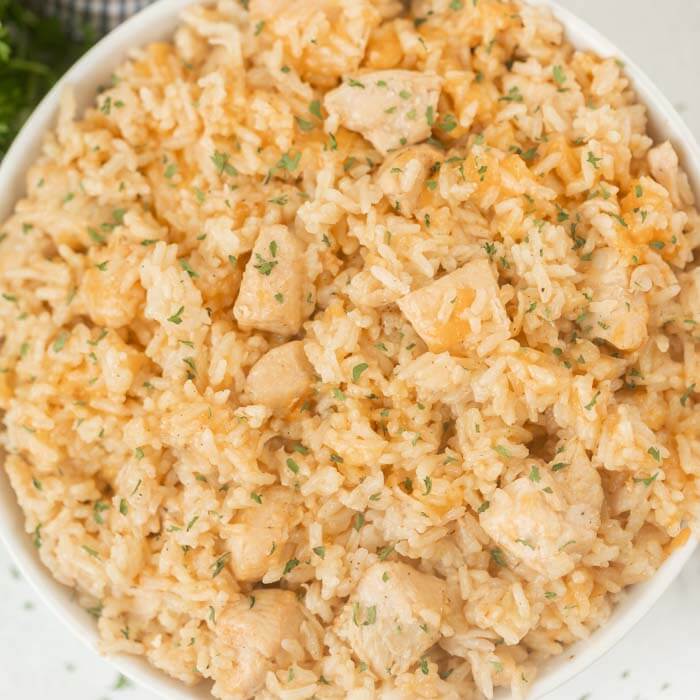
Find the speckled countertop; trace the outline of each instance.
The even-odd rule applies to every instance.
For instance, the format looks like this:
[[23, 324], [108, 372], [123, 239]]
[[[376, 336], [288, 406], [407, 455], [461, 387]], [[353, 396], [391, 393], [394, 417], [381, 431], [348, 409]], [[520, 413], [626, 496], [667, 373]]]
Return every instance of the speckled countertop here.
[[[155, 696], [137, 688], [123, 678], [103, 659], [77, 641], [41, 603], [13, 565], [5, 551], [0, 547], [0, 699], [14, 700], [155, 700]], [[679, 578], [648, 615], [619, 645], [585, 672], [559, 690], [547, 696], [546, 700], [692, 700], [700, 698], [700, 550]], [[646, 71], [686, 119], [700, 140], [700, 0], [566, 0], [558, 1], [602, 31]]]

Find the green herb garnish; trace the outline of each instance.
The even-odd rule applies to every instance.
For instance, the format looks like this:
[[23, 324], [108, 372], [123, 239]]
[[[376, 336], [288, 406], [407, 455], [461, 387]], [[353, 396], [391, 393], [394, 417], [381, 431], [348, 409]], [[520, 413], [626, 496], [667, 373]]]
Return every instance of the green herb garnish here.
[[70, 39], [56, 18], [43, 17], [27, 8], [24, 0], [1, 0], [0, 5], [0, 160], [4, 156], [17, 133], [40, 100], [61, 76], [94, 42], [95, 32], [88, 26], [80, 28], [81, 40]]

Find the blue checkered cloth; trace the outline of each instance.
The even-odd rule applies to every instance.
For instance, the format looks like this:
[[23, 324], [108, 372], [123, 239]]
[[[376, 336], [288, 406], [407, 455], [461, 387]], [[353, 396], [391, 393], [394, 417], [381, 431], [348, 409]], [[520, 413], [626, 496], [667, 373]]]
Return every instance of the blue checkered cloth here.
[[89, 27], [99, 35], [105, 34], [129, 17], [153, 2], [153, 0], [28, 0], [27, 4], [41, 14], [58, 18], [62, 25], [75, 36], [83, 35], [85, 28]]

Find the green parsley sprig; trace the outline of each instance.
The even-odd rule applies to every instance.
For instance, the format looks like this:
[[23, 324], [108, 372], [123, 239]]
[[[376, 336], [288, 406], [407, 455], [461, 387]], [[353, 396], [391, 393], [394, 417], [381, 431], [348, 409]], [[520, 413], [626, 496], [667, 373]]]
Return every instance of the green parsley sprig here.
[[22, 0], [0, 0], [0, 159], [4, 156], [21, 127], [41, 99], [61, 76], [94, 42], [94, 33], [87, 28], [83, 30], [84, 39], [77, 41], [67, 36], [56, 19], [42, 17], [24, 6]]

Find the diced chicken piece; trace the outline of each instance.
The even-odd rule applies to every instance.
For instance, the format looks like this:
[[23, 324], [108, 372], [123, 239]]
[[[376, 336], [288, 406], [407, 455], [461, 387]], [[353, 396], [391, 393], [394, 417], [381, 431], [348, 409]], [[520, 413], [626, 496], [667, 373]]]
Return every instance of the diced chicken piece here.
[[445, 583], [436, 577], [424, 574], [405, 563], [379, 563], [373, 565], [365, 572], [356, 589], [336, 621], [336, 634], [349, 643], [358, 658], [369, 665], [378, 676], [384, 678], [406, 672], [441, 636], [440, 627], [449, 605]]
[[405, 70], [387, 70], [355, 75], [350, 78], [339, 87], [325, 94], [324, 104], [331, 117], [336, 117], [342, 126], [362, 134], [382, 155], [403, 145], [411, 145], [427, 139], [432, 131], [427, 114], [435, 114], [441, 87], [441, 78], [435, 75]]
[[93, 322], [106, 328], [118, 328], [129, 324], [134, 318], [140, 306], [144, 303], [145, 293], [139, 282], [139, 259], [130, 254], [127, 245], [110, 246], [110, 253], [105, 254], [105, 258], [110, 258], [110, 264], [99, 270], [92, 266], [84, 273], [79, 290], [79, 297], [84, 303], [88, 314]]
[[588, 309], [589, 314], [586, 318], [586, 324], [592, 326], [596, 336], [610, 343], [621, 350], [629, 351], [638, 349], [647, 339], [648, 308], [643, 295], [630, 292], [630, 269], [620, 253], [611, 248], [599, 248], [593, 254], [591, 267], [585, 282], [591, 287], [593, 299]]
[[556, 455], [551, 466], [552, 477], [556, 485], [555, 489], [574, 510], [570, 513], [572, 522], [580, 518], [582, 526], [591, 534], [591, 542], [600, 524], [600, 513], [604, 498], [604, 493], [599, 472], [591, 463], [583, 446], [577, 439], [566, 444]]
[[243, 329], [256, 329], [288, 336], [299, 332], [303, 319], [303, 294], [306, 275], [301, 243], [284, 225], [272, 225], [261, 230], [245, 269], [239, 293], [233, 309], [234, 316]]
[[123, 402], [141, 370], [147, 362], [145, 354], [139, 350], [135, 344], [125, 342], [118, 333], [110, 332], [95, 346], [93, 351], [97, 359], [96, 367], [100, 368], [104, 389], [111, 400], [119, 403]]
[[228, 605], [218, 615], [214, 630], [215, 638], [214, 651], [210, 672], [215, 682], [214, 695], [227, 700], [248, 700], [264, 687], [266, 673], [276, 668], [284, 668], [297, 660], [284, 648], [290, 644], [303, 650], [303, 627], [311, 627], [294, 592], [275, 589], [260, 589]]
[[370, 33], [382, 20], [375, 0], [354, 0], [350, 2], [339, 0], [250, 0], [250, 13], [253, 26], [259, 26], [257, 22], [264, 21], [265, 35], [283, 43], [289, 62], [299, 73], [303, 80], [317, 86], [333, 87], [340, 76], [355, 73], [364, 57]]
[[246, 383], [246, 391], [252, 403], [264, 405], [274, 410], [286, 410], [311, 389], [314, 377], [313, 369], [304, 352], [304, 345], [302, 341], [293, 341], [272, 349], [260, 358], [249, 371]]
[[[473, 661], [475, 631], [493, 631], [509, 646], [516, 646], [539, 622], [541, 611], [540, 607], [528, 605], [522, 606], [520, 598], [520, 584], [513, 586], [513, 577], [494, 577], [489, 582], [488, 587], [477, 586], [477, 590], [472, 589], [466, 605], [458, 590], [450, 590], [452, 607], [446, 621], [446, 628], [451, 632], [439, 640], [438, 645], [451, 655]], [[479, 526], [475, 523], [479, 535], [476, 543], [477, 551], [482, 547], [479, 542], [486, 538], [484, 545], [488, 545], [488, 539]], [[507, 614], [493, 614], [497, 611], [507, 611]], [[485, 693], [486, 698], [491, 698], [493, 694]], [[463, 516], [459, 522], [466, 520], [469, 516]]]
[[574, 530], [564, 519], [564, 505], [560, 497], [542, 492], [545, 485], [537, 484], [525, 476], [516, 480], [505, 487], [496, 489], [490, 499], [490, 506], [480, 517], [480, 523], [489, 536], [512, 557], [547, 580], [559, 578], [573, 570], [576, 562], [569, 550], [575, 541]]
[[413, 212], [432, 166], [440, 160], [440, 154], [434, 147], [427, 145], [419, 145], [400, 150], [388, 156], [377, 173], [377, 183], [385, 196], [397, 212], [410, 216]]
[[686, 204], [693, 204], [693, 195], [686, 174], [680, 170], [678, 157], [671, 143], [667, 141], [649, 150], [647, 158], [651, 173], [655, 180], [667, 190], [675, 207], [680, 207]]
[[655, 457], [649, 451], [650, 447], [658, 446], [657, 449], [663, 445], [663, 440], [651, 426], [655, 424], [659, 429], [668, 419], [666, 411], [660, 410], [650, 401], [642, 401], [638, 399], [619, 403], [609, 406], [593, 458], [595, 462], [608, 472], [638, 473], [655, 474], [661, 466]]
[[570, 573], [585, 554], [589, 552], [598, 532], [603, 494], [600, 477], [580, 445], [574, 445], [557, 455], [551, 467], [534, 461], [528, 463], [529, 476], [517, 479], [503, 488], [498, 488], [491, 497], [489, 508], [480, 515], [480, 523], [485, 532], [511, 557], [524, 566], [527, 570], [550, 581]]
[[260, 495], [261, 501], [239, 512], [235, 517], [227, 543], [231, 554], [230, 565], [234, 575], [238, 581], [260, 581], [270, 568], [278, 566], [286, 560], [287, 548], [285, 547], [291, 532], [300, 522], [301, 512], [291, 491], [283, 486], [273, 486], [263, 491]]
[[454, 355], [466, 355], [475, 348], [478, 352], [481, 343], [496, 334], [504, 339], [509, 336], [509, 321], [499, 294], [499, 288], [490, 264], [485, 260], [476, 260], [424, 287], [405, 296], [398, 301], [399, 308], [432, 352], [439, 353], [447, 350]]

